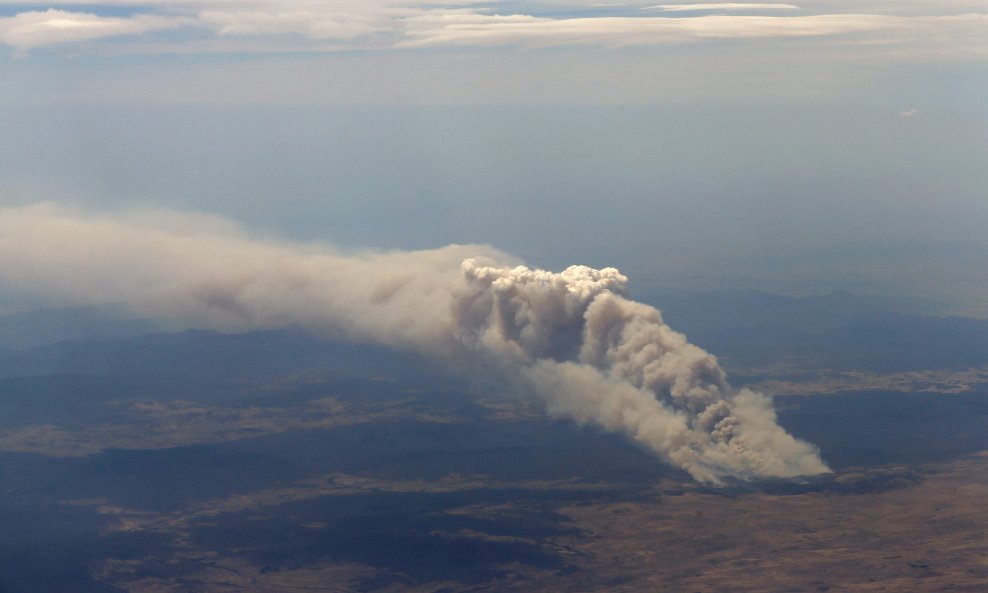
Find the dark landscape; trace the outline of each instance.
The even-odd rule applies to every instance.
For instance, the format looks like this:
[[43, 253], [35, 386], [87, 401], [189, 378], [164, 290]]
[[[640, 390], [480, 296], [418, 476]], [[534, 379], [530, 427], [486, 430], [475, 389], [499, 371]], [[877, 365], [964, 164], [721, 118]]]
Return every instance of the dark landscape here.
[[[836, 314], [831, 306], [828, 320], [812, 329], [822, 345], [879, 318], [889, 330], [872, 338], [895, 344], [902, 356], [877, 343], [867, 356], [843, 357], [838, 369], [824, 346], [793, 358], [776, 349], [775, 362], [724, 357], [736, 384], [796, 384], [802, 391], [775, 393], [780, 422], [793, 434], [817, 444], [834, 474], [800, 480], [704, 486], [617, 435], [546, 417], [537, 405], [439, 371], [416, 356], [318, 338], [297, 329], [229, 335], [212, 332], [148, 333], [144, 322], [117, 319], [116, 311], [59, 311], [60, 318], [89, 317], [88, 323], [65, 324], [65, 339], [48, 323], [48, 343], [25, 345], [32, 315], [0, 318], [5, 347], [0, 359], [0, 592], [11, 593], [55, 592], [400, 591], [984, 591], [988, 584], [988, 357], [970, 351], [958, 364], [943, 367], [943, 357], [987, 336], [979, 321], [961, 326], [959, 320], [870, 311]], [[913, 347], [909, 336], [937, 327], [943, 346], [933, 353]], [[785, 342], [786, 321], [778, 316], [763, 322], [764, 343]], [[698, 342], [733, 353], [728, 337], [708, 335], [697, 325]], [[680, 327], [690, 332], [690, 317], [680, 312]]]

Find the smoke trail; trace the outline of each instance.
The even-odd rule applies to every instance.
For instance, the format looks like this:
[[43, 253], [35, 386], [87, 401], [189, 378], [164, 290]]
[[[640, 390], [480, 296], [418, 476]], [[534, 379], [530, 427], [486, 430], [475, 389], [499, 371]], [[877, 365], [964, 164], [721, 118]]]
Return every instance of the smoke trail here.
[[777, 423], [769, 398], [747, 390], [733, 391], [716, 359], [664, 324], [658, 309], [627, 299], [627, 279], [613, 268], [598, 270], [578, 265], [557, 274], [520, 266], [512, 257], [486, 246], [453, 246], [425, 251], [341, 254], [325, 247], [255, 240], [221, 219], [160, 211], [117, 217], [80, 214], [49, 204], [0, 209], [0, 284], [68, 305], [120, 302], [147, 316], [179, 320], [191, 326], [233, 330], [295, 326], [421, 352], [441, 360], [469, 362], [512, 378], [541, 398], [550, 414], [624, 433], [701, 481], [718, 482], [724, 478], [787, 477], [827, 472], [814, 447], [787, 434]]

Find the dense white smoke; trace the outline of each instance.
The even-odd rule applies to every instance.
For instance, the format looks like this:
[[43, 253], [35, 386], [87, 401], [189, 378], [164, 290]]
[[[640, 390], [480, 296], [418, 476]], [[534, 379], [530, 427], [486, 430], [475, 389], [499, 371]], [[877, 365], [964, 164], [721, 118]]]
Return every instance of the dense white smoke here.
[[667, 326], [655, 308], [627, 299], [627, 279], [613, 268], [597, 270], [577, 265], [557, 274], [518, 265], [513, 258], [486, 246], [452, 246], [427, 251], [341, 254], [323, 246], [290, 244], [252, 239], [234, 226], [219, 219], [168, 212], [148, 212], [129, 216], [84, 215], [50, 204], [0, 209], [0, 285], [68, 305], [120, 302], [147, 316], [176, 320], [192, 326], [234, 330], [296, 326], [421, 352], [441, 360], [466, 361], [504, 376], [541, 398], [550, 414], [624, 433], [701, 481], [718, 482], [725, 478], [789, 477], [827, 472], [814, 447], [787, 434], [777, 423], [769, 398], [747, 390], [733, 391], [715, 358]]

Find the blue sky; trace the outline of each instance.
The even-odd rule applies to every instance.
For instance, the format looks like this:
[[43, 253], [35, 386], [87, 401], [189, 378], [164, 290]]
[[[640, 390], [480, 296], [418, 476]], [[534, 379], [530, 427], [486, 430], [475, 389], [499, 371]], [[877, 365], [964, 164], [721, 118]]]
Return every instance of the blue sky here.
[[982, 1], [811, 1], [787, 3], [399, 2], [134, 0], [117, 2], [0, 2], [0, 205], [52, 200], [95, 209], [162, 207], [204, 211], [233, 218], [260, 232], [351, 247], [409, 249], [470, 242], [487, 242], [535, 264], [559, 268], [574, 262], [621, 267], [643, 286], [662, 288], [759, 288], [797, 293], [845, 289], [947, 298], [965, 312], [986, 315], [988, 161], [988, 6]]

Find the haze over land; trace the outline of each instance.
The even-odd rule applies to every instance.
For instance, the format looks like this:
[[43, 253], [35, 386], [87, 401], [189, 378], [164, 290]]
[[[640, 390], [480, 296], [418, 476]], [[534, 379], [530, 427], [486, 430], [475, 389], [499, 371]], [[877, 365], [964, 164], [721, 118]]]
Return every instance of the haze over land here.
[[3, 101], [0, 105], [0, 199], [5, 205], [52, 201], [102, 209], [167, 208], [217, 214], [283, 238], [331, 242], [347, 249], [429, 249], [454, 243], [495, 245], [540, 268], [561, 270], [572, 264], [618, 268], [632, 279], [635, 290], [751, 289], [800, 295], [847, 291], [945, 300], [953, 313], [985, 317], [986, 271], [986, 86], [985, 9], [979, 1], [828, 2], [676, 5], [545, 2], [464, 3], [215, 2], [151, 0], [136, 2], [5, 2], [0, 5]]

